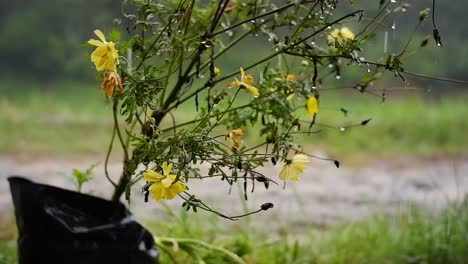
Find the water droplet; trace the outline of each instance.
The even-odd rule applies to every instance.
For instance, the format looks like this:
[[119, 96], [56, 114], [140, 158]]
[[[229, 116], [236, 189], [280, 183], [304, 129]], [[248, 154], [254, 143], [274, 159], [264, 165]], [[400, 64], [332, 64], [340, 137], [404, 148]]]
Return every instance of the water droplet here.
[[385, 31], [384, 38], [384, 53], [387, 53], [388, 49], [388, 33], [389, 32]]
[[316, 44], [313, 40], [311, 43], [312, 46], [315, 46]]
[[346, 128], [345, 127], [341, 127], [339, 128], [340, 132], [345, 132]]
[[226, 31], [226, 34], [229, 36], [233, 36], [233, 32], [231, 31]]
[[365, 57], [359, 57], [359, 61], [365, 61]]
[[328, 68], [333, 68], [333, 64], [328, 64]]
[[437, 46], [440, 47], [442, 46], [441, 43], [437, 43]]
[[367, 72], [370, 73], [371, 71], [369, 63], [367, 63]]
[[312, 90], [315, 90], [316, 88], [316, 86], [312, 86]]
[[341, 76], [340, 75], [336, 75], [335, 79], [336, 78], [338, 80], [342, 79], [341, 78]]
[[429, 94], [431, 92], [431, 88], [428, 88], [427, 91]]
[[395, 31], [395, 27], [396, 28], [395, 21], [391, 27], [393, 31], [394, 29]]
[[389, 1], [392, 3], [396, 3], [398, 1], [394, 0]]

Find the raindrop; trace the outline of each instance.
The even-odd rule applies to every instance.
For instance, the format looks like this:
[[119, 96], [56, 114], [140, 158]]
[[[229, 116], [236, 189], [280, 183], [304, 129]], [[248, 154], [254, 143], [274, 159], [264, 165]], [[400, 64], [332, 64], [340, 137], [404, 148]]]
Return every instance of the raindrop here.
[[388, 49], [388, 33], [389, 32], [385, 31], [384, 38], [384, 53], [387, 53]]
[[316, 44], [313, 40], [311, 43], [312, 46], [315, 46]]
[[370, 73], [371, 71], [369, 63], [367, 63], [367, 72]]
[[394, 0], [389, 1], [392, 3], [396, 3], [398, 1]]
[[316, 86], [312, 86], [312, 90], [315, 90], [316, 88]]
[[391, 27], [393, 31], [394, 29], [395, 31], [396, 26], [395, 21]]
[[360, 62], [365, 61], [365, 57], [359, 57], [359, 61], [362, 61]]
[[233, 32], [231, 31], [226, 31], [226, 34], [229, 36], [233, 36]]
[[341, 78], [341, 76], [340, 75], [336, 75], [335, 79], [336, 78], [338, 80], [342, 79]]
[[441, 43], [437, 43], [437, 46], [440, 47], [442, 46]]
[[341, 127], [339, 128], [340, 132], [345, 132], [346, 128], [345, 127]]
[[429, 94], [431, 92], [431, 88], [428, 88], [427, 91]]
[[333, 68], [333, 64], [328, 64], [328, 68]]

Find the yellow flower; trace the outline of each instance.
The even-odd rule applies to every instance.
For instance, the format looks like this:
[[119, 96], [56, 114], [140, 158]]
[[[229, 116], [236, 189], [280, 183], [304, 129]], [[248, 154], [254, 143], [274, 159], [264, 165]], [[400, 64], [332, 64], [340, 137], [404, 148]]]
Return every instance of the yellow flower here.
[[255, 97], [258, 97], [259, 95], [258, 89], [251, 85], [250, 84], [254, 82], [252, 75], [246, 75], [242, 67], [240, 69], [241, 76], [241, 80], [239, 81], [236, 77], [235, 80], [227, 85], [227, 88], [239, 87], [245, 90], [251, 94]]
[[118, 86], [120, 93], [123, 93], [123, 88], [121, 78], [116, 72], [110, 71], [106, 71], [104, 74], [104, 78], [101, 85], [101, 93], [102, 93], [106, 92], [107, 96], [108, 97], [112, 97], [115, 86]]
[[294, 81], [296, 78], [294, 74], [282, 74], [281, 76], [283, 80], [290, 81]]
[[237, 129], [229, 131], [226, 131], [224, 135], [225, 139], [226, 142], [228, 138], [232, 138], [233, 148], [237, 148], [236, 149], [240, 147], [240, 139], [244, 134], [243, 130], [240, 128]]
[[329, 43], [333, 43], [336, 41], [340, 42], [344, 40], [353, 40], [355, 37], [354, 33], [348, 28], [347, 27], [343, 27], [340, 29], [335, 28], [327, 37]]
[[177, 175], [173, 174], [170, 174], [173, 166], [173, 164], [169, 164], [165, 161], [162, 166], [163, 171], [163, 175], [160, 174], [152, 170], [146, 170], [143, 174], [145, 181], [152, 183], [148, 190], [154, 200], [158, 201], [162, 199], [172, 199], [178, 194], [184, 191], [187, 186], [182, 182], [180, 180], [176, 181]]
[[214, 75], [217, 76], [220, 74], [220, 69], [218, 67], [214, 67]]
[[288, 179], [292, 181], [299, 181], [298, 174], [303, 172], [305, 168], [305, 163], [306, 163], [310, 162], [308, 157], [306, 155], [302, 154], [296, 154], [296, 155], [292, 157], [292, 160], [286, 163], [283, 167], [279, 175], [279, 178], [284, 181], [288, 180]]
[[97, 47], [92, 53], [90, 59], [95, 65], [97, 71], [101, 71], [108, 70], [116, 72], [116, 66], [118, 63], [118, 54], [115, 48], [115, 44], [111, 41], [107, 42], [104, 35], [99, 29], [94, 31], [95, 35], [101, 40], [89, 39], [88, 43]]
[[314, 96], [309, 96], [306, 100], [306, 110], [309, 117], [313, 117], [318, 111], [318, 101], [316, 97]]

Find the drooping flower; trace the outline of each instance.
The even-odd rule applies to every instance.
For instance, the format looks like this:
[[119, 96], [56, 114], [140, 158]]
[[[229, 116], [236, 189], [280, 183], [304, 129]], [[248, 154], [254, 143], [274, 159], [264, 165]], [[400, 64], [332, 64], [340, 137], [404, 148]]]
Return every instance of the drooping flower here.
[[306, 163], [310, 162], [308, 157], [306, 155], [302, 154], [295, 154], [297, 155], [293, 156], [291, 161], [286, 162], [286, 164], [284, 164], [282, 169], [279, 175], [279, 178], [284, 181], [289, 180], [294, 181], [299, 181], [298, 174], [303, 172], [305, 168], [305, 163]]
[[171, 173], [173, 165], [166, 162], [164, 162], [162, 166], [163, 171], [163, 175], [159, 174], [159, 173], [152, 170], [146, 170], [143, 174], [144, 180], [148, 182], [153, 183], [149, 186], [148, 190], [154, 200], [158, 201], [162, 199], [172, 199], [178, 194], [184, 191], [186, 187], [184, 183], [179, 180], [176, 181], [177, 175]]
[[245, 90], [251, 94], [255, 97], [258, 97], [259, 95], [258, 89], [251, 85], [250, 84], [254, 82], [252, 75], [246, 75], [242, 67], [240, 69], [241, 76], [241, 80], [239, 81], [236, 77], [235, 80], [227, 85], [227, 88], [232, 89], [230, 88], [239, 87]]
[[118, 73], [111, 71], [107, 71], [104, 73], [104, 77], [101, 86], [101, 93], [102, 93], [106, 92], [107, 96], [108, 97], [112, 97], [115, 86], [117, 86], [121, 94], [122, 92], [123, 94], [123, 88], [121, 78]]
[[306, 100], [306, 110], [309, 117], [313, 117], [318, 111], [318, 101], [316, 97], [314, 96], [309, 96]]
[[329, 43], [333, 43], [336, 41], [340, 42], [346, 40], [353, 40], [355, 37], [355, 35], [349, 28], [345, 27], [340, 28], [342, 29], [335, 28], [327, 37]]
[[97, 47], [92, 53], [90, 59], [95, 65], [97, 71], [103, 71], [108, 70], [116, 72], [116, 67], [118, 63], [118, 53], [115, 47], [115, 43], [111, 41], [107, 42], [104, 35], [101, 30], [96, 29], [94, 32], [99, 39], [100, 40], [93, 39], [89, 39], [88, 43]]
[[231, 138], [233, 144], [233, 148], [237, 148], [236, 149], [240, 147], [240, 139], [244, 134], [243, 130], [240, 128], [237, 129], [229, 131], [226, 131], [224, 135], [225, 139], [226, 142], [228, 138]]

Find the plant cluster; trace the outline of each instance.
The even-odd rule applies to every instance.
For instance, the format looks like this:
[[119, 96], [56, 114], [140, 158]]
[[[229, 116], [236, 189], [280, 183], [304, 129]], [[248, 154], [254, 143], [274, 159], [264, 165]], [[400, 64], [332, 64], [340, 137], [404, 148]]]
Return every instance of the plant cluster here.
[[[316, 121], [320, 111], [321, 92], [330, 89], [331, 80], [340, 79], [343, 71], [350, 67], [367, 67], [359, 81], [348, 88], [385, 98], [385, 94], [378, 95], [367, 89], [386, 72], [391, 72], [404, 80], [405, 70], [402, 62], [409, 45], [398, 54], [385, 54], [376, 61], [365, 60], [366, 46], [388, 17], [396, 12], [401, 12], [404, 6], [393, 1], [380, 1], [379, 13], [368, 17], [364, 10], [355, 10], [352, 1], [322, 0], [295, 0], [280, 4], [276, 1], [264, 0], [221, 0], [217, 1], [169, 0], [163, 2], [148, 0], [127, 0], [123, 5], [126, 27], [129, 37], [125, 41], [116, 31], [107, 38], [100, 30], [94, 31], [99, 40], [91, 39], [88, 43], [96, 47], [91, 56], [91, 60], [103, 75], [101, 88], [113, 105], [114, 128], [106, 161], [106, 176], [115, 188], [113, 200], [119, 200], [124, 193], [127, 200], [131, 197], [131, 186], [144, 179], [143, 193], [157, 201], [179, 197], [184, 200], [182, 206], [195, 211], [202, 209], [233, 220], [245, 215], [229, 216], [217, 211], [189, 191], [190, 179], [220, 178], [220, 184], [233, 184], [241, 180], [245, 199], [258, 183], [268, 189], [271, 184], [285, 184], [288, 180], [297, 181], [311, 158], [329, 160], [339, 167], [338, 160], [316, 157], [307, 153], [296, 142], [297, 135], [318, 133], [327, 128], [343, 130], [350, 127], [366, 125], [371, 119], [364, 120], [347, 127], [333, 127]], [[234, 52], [241, 42], [261, 36], [268, 40], [265, 49], [270, 50], [270, 54], [260, 58], [254, 57], [251, 62], [227, 74], [219, 62], [226, 54]], [[107, 163], [115, 139], [123, 150], [123, 171], [118, 181], [114, 181], [107, 171]], [[193, 103], [196, 114], [193, 120], [181, 122], [174, 117], [180, 105]], [[264, 166], [283, 164], [278, 178], [262, 174], [259, 169]], [[254, 145], [244, 144], [242, 137], [248, 133], [258, 133], [264, 142]], [[420, 25], [428, 15], [429, 10], [423, 10], [416, 22]], [[270, 209], [273, 205], [266, 202], [260, 209], [246, 215]], [[439, 33], [434, 39], [441, 44]], [[124, 118], [124, 125], [120, 121], [120, 115]], [[346, 115], [347, 109], [340, 109]]]

